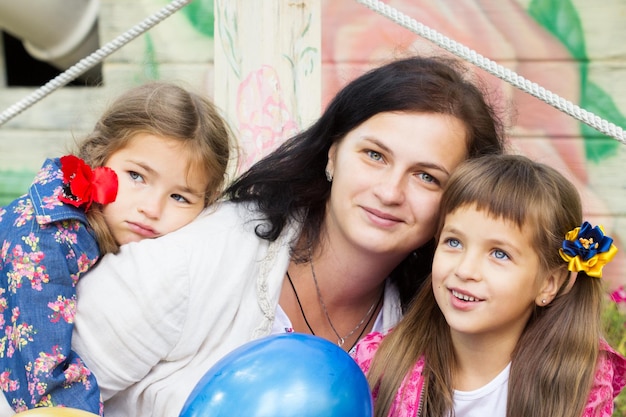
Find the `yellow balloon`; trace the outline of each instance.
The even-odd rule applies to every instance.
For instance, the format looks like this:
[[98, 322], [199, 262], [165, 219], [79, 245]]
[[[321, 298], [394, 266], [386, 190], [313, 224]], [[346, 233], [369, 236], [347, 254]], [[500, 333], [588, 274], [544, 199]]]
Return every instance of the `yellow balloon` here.
[[52, 416], [57, 417], [99, 417], [98, 415], [82, 410], [73, 408], [61, 407], [40, 407], [32, 409], [26, 411], [15, 414], [14, 417], [48, 417]]

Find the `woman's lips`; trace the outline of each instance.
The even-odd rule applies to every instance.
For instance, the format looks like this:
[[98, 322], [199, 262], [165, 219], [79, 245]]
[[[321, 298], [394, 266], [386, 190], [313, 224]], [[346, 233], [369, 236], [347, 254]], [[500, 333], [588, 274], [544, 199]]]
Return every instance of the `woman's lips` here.
[[402, 222], [402, 219], [388, 213], [372, 208], [366, 207], [362, 207], [371, 221], [376, 224], [383, 227], [389, 227], [394, 226]]

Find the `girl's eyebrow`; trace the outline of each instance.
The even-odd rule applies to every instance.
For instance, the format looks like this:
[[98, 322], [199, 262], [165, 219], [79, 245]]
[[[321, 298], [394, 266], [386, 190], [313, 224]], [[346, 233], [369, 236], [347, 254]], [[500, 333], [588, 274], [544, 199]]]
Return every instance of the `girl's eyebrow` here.
[[459, 229], [453, 226], [451, 226], [446, 223], [445, 222], [441, 230], [442, 234], [444, 232], [456, 235], [464, 235], [464, 233]]
[[153, 168], [144, 162], [131, 159], [129, 159], [128, 162], [132, 163], [140, 167], [150, 174], [154, 174], [157, 172]]

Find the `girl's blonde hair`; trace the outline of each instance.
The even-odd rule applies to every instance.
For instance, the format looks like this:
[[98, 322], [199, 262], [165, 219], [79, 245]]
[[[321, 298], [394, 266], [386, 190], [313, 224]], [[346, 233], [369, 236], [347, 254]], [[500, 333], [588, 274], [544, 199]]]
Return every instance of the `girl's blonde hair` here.
[[[165, 82], [150, 82], [129, 90], [117, 98], [96, 123], [93, 130], [79, 145], [76, 154], [92, 167], [104, 166], [113, 153], [125, 147], [129, 141], [138, 133], [145, 133], [178, 140], [184, 144], [186, 156], [190, 161], [188, 169], [197, 168], [209, 179], [205, 193], [205, 207], [218, 199], [225, 184], [232, 143], [232, 132], [215, 105], [208, 99], [174, 84]], [[116, 252], [119, 247], [104, 222], [101, 205], [94, 203], [87, 213], [88, 220], [95, 231], [101, 253]]]
[[[556, 298], [546, 307], [536, 307], [513, 353], [508, 389], [507, 417], [540, 416], [581, 417], [593, 380], [601, 334], [601, 314], [604, 290], [601, 281], [580, 272], [569, 290], [570, 279], [564, 279]], [[521, 228], [532, 228], [534, 236], [533, 245], [545, 271], [560, 271], [564, 278], [568, 277], [567, 265], [560, 257], [559, 250], [566, 233], [582, 224], [582, 211], [579, 193], [571, 182], [553, 168], [521, 156], [502, 155], [485, 157], [465, 162], [454, 172], [442, 197], [439, 231], [447, 215], [461, 207], [472, 206], [494, 217], [514, 222]], [[425, 358], [423, 403], [421, 416], [453, 416], [453, 380], [456, 364], [448, 325], [435, 300], [430, 278], [421, 288], [402, 321], [381, 343], [368, 374], [371, 387], [378, 392], [374, 416], [386, 417], [402, 381], [422, 354]]]

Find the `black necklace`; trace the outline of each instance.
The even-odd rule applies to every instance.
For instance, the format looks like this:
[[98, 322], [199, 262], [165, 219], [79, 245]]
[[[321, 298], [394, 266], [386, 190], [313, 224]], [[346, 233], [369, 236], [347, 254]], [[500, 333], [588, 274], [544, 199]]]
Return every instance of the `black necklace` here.
[[[350, 352], [362, 337], [365, 331], [369, 325], [371, 321], [374, 316], [374, 314], [372, 314], [369, 318], [367, 322], [357, 337], [355, 341], [347, 351], [348, 352]], [[378, 307], [382, 301], [383, 300], [384, 292], [382, 293], [377, 303], [376, 307], [374, 310], [375, 312], [378, 308]]]
[[[374, 314], [378, 308], [384, 297], [384, 290], [375, 305], [375, 307], [369, 316], [369, 317], [355, 341], [350, 347], [347, 351], [350, 352], [361, 338], [371, 322], [375, 314]], [[286, 274], [295, 296], [303, 318], [311, 334], [315, 336], [315, 332], [310, 325], [307, 319], [302, 305], [292, 280], [288, 271], [287, 270]]]
[[289, 272], [287, 270], [286, 274], [295, 296], [300, 309], [302, 315], [307, 326], [311, 333], [311, 334], [315, 336], [315, 333], [309, 323], [304, 312], [303, 307], [300, 300], [294, 285], [290, 276]]

